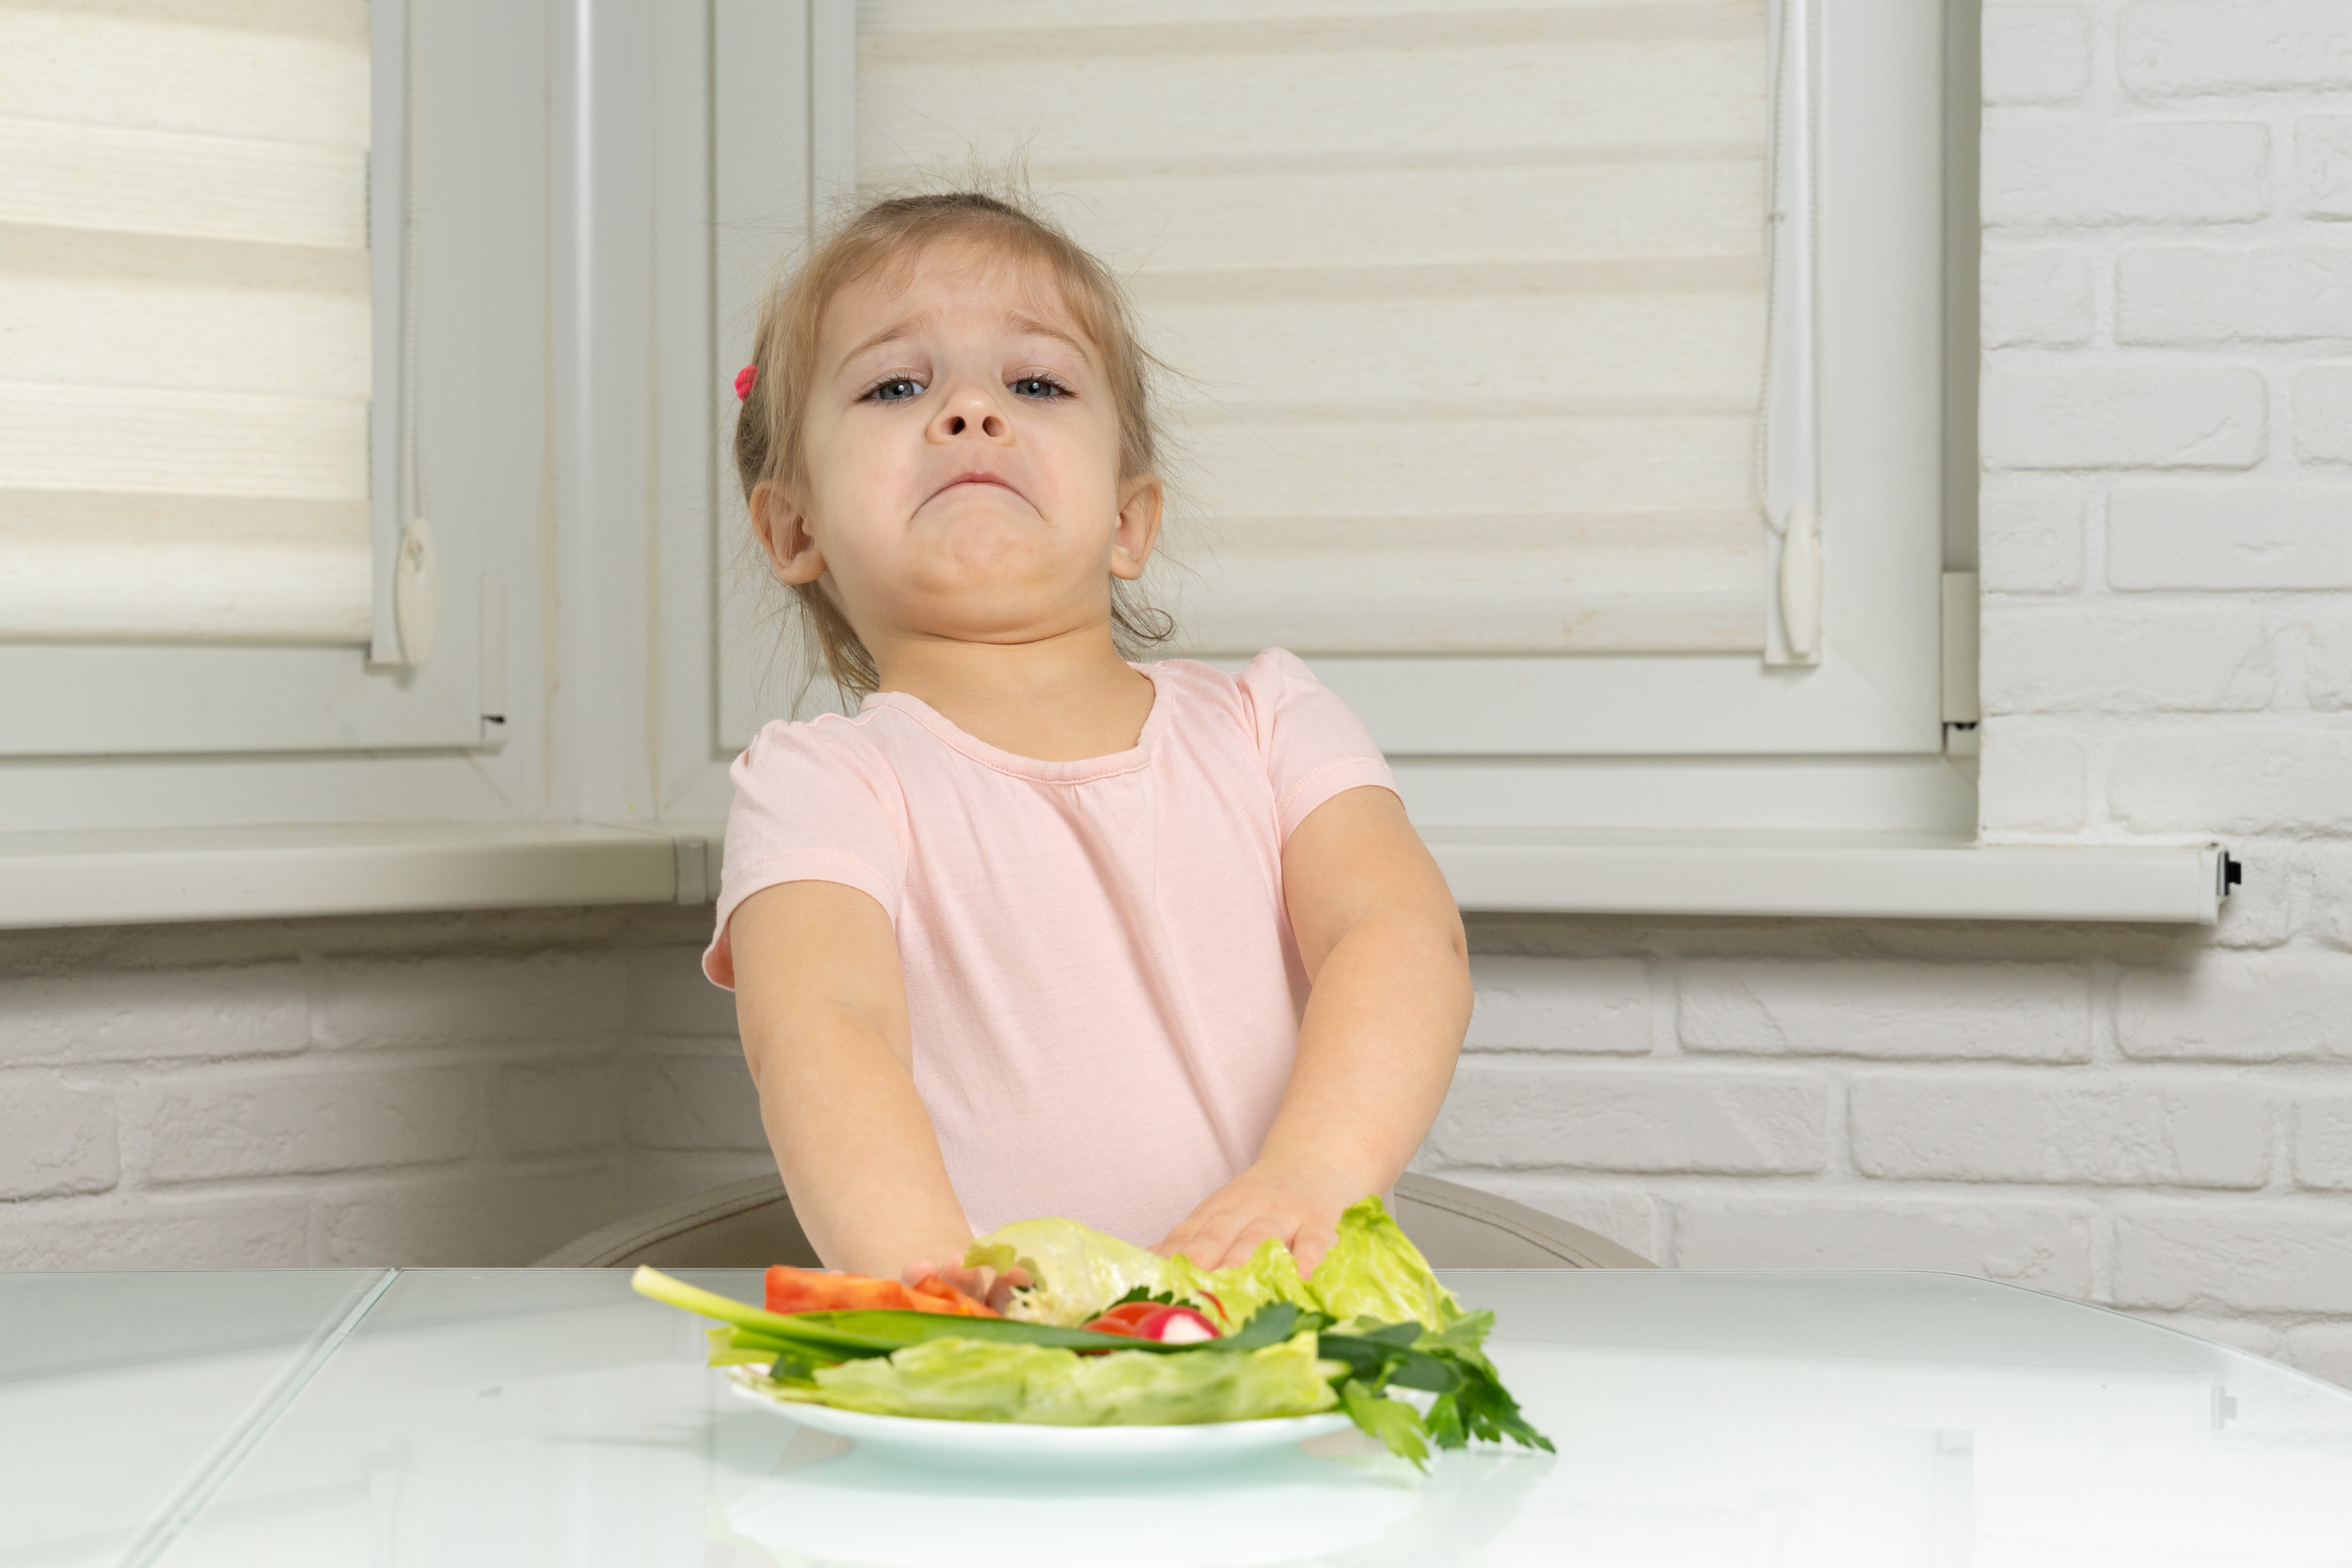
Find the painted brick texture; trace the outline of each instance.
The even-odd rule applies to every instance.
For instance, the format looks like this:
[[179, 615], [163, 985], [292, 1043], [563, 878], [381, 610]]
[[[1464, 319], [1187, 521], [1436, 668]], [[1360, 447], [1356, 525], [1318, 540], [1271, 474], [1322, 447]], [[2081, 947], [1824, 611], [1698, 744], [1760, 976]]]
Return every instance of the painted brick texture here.
[[1567, 1068], [1553, 1064], [1465, 1062], [1425, 1147], [1432, 1160], [1511, 1168], [1537, 1167], [1644, 1173], [1691, 1171], [1729, 1174], [1788, 1174], [1819, 1171], [1827, 1163], [1827, 1086], [1818, 1077], [1719, 1071], [1683, 1072]]
[[1685, 1052], [1917, 1059], [2001, 1059], [2058, 1062], [2087, 1060], [2090, 1053], [2090, 990], [2088, 971], [2064, 965], [1854, 962], [1813, 963], [1782, 959], [1765, 962], [1693, 962], [1683, 967], [1677, 1013], [1678, 1037]]
[[2056, 7], [1987, 4], [1983, 218], [1982, 825], [1988, 837], [2010, 841], [2227, 841], [2250, 880], [2216, 932], [2152, 941], [2067, 933], [2091, 958], [2090, 1058], [1929, 1077], [1883, 1071], [1845, 1085], [1844, 1155], [1861, 1180], [2028, 1194], [2089, 1206], [2090, 1294], [2346, 1378], [2352, 1364], [2352, 11], [2336, 0], [2116, 0]]
[[[614, 917], [588, 911], [468, 918], [460, 934], [429, 918], [7, 935], [0, 952], [0, 1267], [202, 1267], [362, 1264], [522, 1264], [602, 1223], [744, 1174], [739, 1157], [632, 1143], [634, 1093], [648, 1061], [666, 1059], [672, 1032], [707, 1057], [711, 1012], [689, 946], [707, 911], [668, 911]], [[644, 974], [636, 1015], [663, 1014], [664, 1028], [640, 1030], [630, 1012], [633, 978]], [[695, 1085], [707, 1101], [724, 1098], [707, 1069]], [[646, 968], [647, 942], [665, 959]]]

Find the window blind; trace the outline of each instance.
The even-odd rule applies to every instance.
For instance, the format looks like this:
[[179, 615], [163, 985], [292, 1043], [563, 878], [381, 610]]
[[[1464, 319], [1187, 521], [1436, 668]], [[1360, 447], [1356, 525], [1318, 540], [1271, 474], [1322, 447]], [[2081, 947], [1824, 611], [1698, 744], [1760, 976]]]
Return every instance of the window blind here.
[[369, 641], [372, 594], [367, 419], [371, 382], [367, 180], [370, 114], [368, 5], [357, 0], [0, 0], [0, 639], [361, 643]]
[[1200, 652], [1475, 653], [1748, 652], [1764, 645], [1767, 545], [1755, 478], [1767, 297], [1764, 198], [1769, 80], [1766, 0], [1567, 1], [1491, 8], [1380, 0], [1209, 0], [1176, 10], [1143, 0], [868, 0], [859, 8], [860, 183], [882, 189], [923, 170], [1020, 167], [1074, 234], [1128, 273], [1152, 342], [1184, 374], [1172, 389], [1183, 508], [1173, 515], [1174, 599], [1185, 646]]

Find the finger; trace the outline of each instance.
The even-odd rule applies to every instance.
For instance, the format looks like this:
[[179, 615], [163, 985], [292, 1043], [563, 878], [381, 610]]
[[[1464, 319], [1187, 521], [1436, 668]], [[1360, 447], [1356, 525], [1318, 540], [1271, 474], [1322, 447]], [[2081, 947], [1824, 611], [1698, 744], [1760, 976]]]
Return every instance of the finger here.
[[1017, 1291], [1030, 1284], [1031, 1280], [1026, 1271], [1016, 1268], [1008, 1270], [997, 1277], [983, 1299], [992, 1309], [1002, 1315], [1008, 1310]]
[[1186, 1250], [1196, 1243], [1204, 1224], [1214, 1212], [1217, 1196], [1214, 1196], [1199, 1205], [1172, 1228], [1167, 1237], [1150, 1250], [1164, 1258], [1171, 1258], [1182, 1252], [1195, 1256]]
[[1153, 1250], [1165, 1258], [1172, 1258], [1181, 1254], [1199, 1261], [1202, 1255], [1200, 1244], [1213, 1219], [1213, 1213], [1198, 1210], [1174, 1228]]
[[1301, 1227], [1290, 1245], [1303, 1276], [1311, 1276], [1315, 1269], [1336, 1243], [1336, 1229], [1318, 1221]]
[[1247, 1263], [1264, 1240], [1283, 1241], [1280, 1231], [1273, 1222], [1263, 1217], [1253, 1216], [1233, 1230], [1226, 1242], [1218, 1262], [1208, 1266], [1214, 1268], [1234, 1267]]
[[1247, 1259], [1248, 1252], [1245, 1247], [1236, 1258], [1235, 1250], [1241, 1240], [1257, 1222], [1251, 1211], [1217, 1213], [1197, 1228], [1188, 1245], [1181, 1249], [1198, 1267], [1212, 1270], [1230, 1266], [1235, 1261]]
[[901, 1283], [911, 1288], [920, 1284], [924, 1279], [940, 1273], [928, 1259], [918, 1259], [906, 1263], [901, 1273]]

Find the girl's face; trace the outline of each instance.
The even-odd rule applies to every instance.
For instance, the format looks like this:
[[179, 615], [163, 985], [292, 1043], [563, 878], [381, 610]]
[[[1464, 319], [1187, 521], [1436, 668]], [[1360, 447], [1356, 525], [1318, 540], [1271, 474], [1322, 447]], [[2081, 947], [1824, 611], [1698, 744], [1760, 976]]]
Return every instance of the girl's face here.
[[1049, 276], [965, 245], [930, 247], [900, 276], [862, 281], [839, 292], [825, 309], [805, 424], [803, 477], [792, 495], [773, 495], [755, 514], [780, 573], [789, 583], [825, 579], [846, 616], [879, 660], [909, 638], [1017, 643], [1109, 624], [1108, 578], [1139, 576], [1156, 537], [1162, 491], [1152, 478], [1120, 481], [1120, 420], [1098, 352], [1070, 318]]

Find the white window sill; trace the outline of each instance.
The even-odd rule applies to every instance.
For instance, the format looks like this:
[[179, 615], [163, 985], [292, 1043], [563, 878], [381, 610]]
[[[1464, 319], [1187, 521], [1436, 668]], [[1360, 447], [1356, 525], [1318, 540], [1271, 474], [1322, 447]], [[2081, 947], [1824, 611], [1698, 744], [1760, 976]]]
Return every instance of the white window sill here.
[[1955, 838], [1857, 833], [1599, 833], [1538, 830], [1433, 829], [1425, 835], [1462, 908], [1479, 911], [2214, 924], [2218, 919], [2225, 853], [2218, 846], [1986, 847]]
[[572, 823], [519, 822], [477, 824], [341, 825], [0, 833], [0, 927], [58, 927], [628, 903], [707, 903], [716, 885], [717, 829], [697, 824], [625, 827]]
[[[708, 904], [716, 892], [722, 832], [718, 824], [609, 825], [508, 822], [0, 833], [0, 927], [58, 927], [625, 903]], [[1948, 840], [1867, 835], [1577, 833], [1538, 830], [1435, 829], [1427, 838], [1463, 909], [1478, 911], [1636, 914], [2213, 923], [2218, 915], [2223, 851], [2216, 847], [1985, 847]]]

